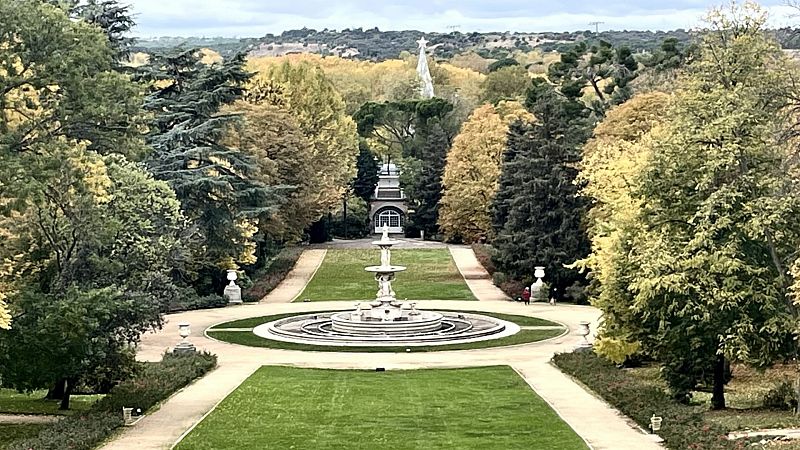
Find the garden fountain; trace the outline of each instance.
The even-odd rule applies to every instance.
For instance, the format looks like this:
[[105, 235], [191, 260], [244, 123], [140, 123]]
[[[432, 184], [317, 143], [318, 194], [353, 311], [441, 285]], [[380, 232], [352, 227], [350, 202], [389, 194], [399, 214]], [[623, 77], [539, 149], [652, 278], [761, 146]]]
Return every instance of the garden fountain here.
[[349, 346], [399, 346], [442, 345], [494, 339], [515, 334], [521, 329], [516, 324], [495, 318], [473, 313], [419, 310], [414, 302], [398, 301], [392, 283], [398, 273], [405, 271], [407, 267], [391, 264], [391, 248], [400, 242], [389, 238], [388, 227], [384, 227], [381, 239], [373, 242], [380, 250], [380, 265], [366, 267], [365, 271], [373, 274], [378, 286], [375, 301], [355, 303], [355, 310], [320, 313], [301, 314], [258, 325], [253, 331], [256, 335], [269, 339], [303, 344]]

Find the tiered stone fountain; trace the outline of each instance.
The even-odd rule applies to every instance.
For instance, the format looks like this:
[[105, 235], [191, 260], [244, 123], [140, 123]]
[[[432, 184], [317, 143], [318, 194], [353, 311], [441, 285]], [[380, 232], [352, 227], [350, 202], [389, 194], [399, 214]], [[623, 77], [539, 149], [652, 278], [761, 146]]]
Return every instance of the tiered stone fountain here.
[[365, 267], [366, 272], [374, 273], [374, 277], [378, 284], [378, 289], [375, 301], [371, 302], [368, 309], [363, 309], [361, 304], [357, 302], [355, 311], [336, 313], [331, 316], [332, 329], [337, 332], [354, 334], [369, 335], [379, 334], [388, 335], [413, 335], [441, 330], [443, 315], [435, 312], [417, 311], [415, 303], [402, 303], [398, 302], [392, 286], [396, 273], [405, 271], [407, 267], [391, 265], [391, 249], [398, 241], [389, 239], [388, 228], [384, 226], [382, 239], [372, 243], [381, 248], [381, 265]]
[[373, 273], [378, 285], [375, 301], [356, 303], [356, 310], [313, 314], [302, 314], [259, 325], [252, 331], [257, 335], [265, 338], [289, 342], [319, 345], [354, 346], [395, 346], [442, 345], [499, 338], [517, 333], [520, 329], [516, 324], [491, 317], [469, 313], [424, 311], [416, 309], [416, 302], [398, 302], [392, 285], [397, 273], [405, 271], [406, 267], [391, 264], [391, 248], [400, 242], [389, 238], [388, 228], [384, 227], [381, 239], [372, 243], [381, 249], [381, 265], [365, 267], [366, 272]]

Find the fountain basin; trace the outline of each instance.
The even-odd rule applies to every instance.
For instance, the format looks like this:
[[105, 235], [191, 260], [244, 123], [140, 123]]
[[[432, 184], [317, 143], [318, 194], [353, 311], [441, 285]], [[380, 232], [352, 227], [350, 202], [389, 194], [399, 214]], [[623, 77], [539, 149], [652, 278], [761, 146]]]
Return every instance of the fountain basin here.
[[[372, 334], [389, 335], [401, 335], [432, 332], [441, 329], [443, 314], [427, 311], [416, 312], [416, 315], [410, 315], [410, 311], [393, 308], [383, 309], [379, 307], [371, 310], [363, 311], [359, 314], [348, 312], [335, 313], [330, 316], [333, 331], [341, 333], [348, 333], [356, 335], [368, 335]], [[385, 320], [381, 317], [384, 313], [388, 316], [394, 318], [391, 320]]]
[[[436, 311], [424, 311], [423, 313], [439, 315], [441, 320], [436, 327], [431, 326], [424, 330], [407, 328], [410, 322], [372, 322], [377, 325], [391, 324], [387, 330], [374, 329], [336, 330], [333, 326], [333, 316], [352, 314], [349, 312], [336, 312], [302, 314], [265, 323], [254, 328], [253, 333], [263, 338], [286, 342], [326, 346], [409, 346], [407, 347], [465, 343], [502, 338], [520, 332], [519, 326], [511, 322], [480, 314]], [[349, 326], [354, 322], [346, 321], [345, 326]], [[422, 321], [428, 326], [430, 322]]]
[[405, 271], [407, 267], [403, 266], [398, 266], [392, 265], [386, 266], [380, 265], [382, 266], [367, 266], [364, 270], [368, 272], [383, 274], [387, 274]]

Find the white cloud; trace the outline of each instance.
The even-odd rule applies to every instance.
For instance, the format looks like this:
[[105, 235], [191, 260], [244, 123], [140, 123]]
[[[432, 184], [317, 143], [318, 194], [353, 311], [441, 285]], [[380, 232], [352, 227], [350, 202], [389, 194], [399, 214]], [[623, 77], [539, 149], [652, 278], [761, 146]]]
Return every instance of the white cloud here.
[[[664, 2], [655, 0], [592, 2], [581, 0], [566, 3], [511, 0], [421, 0], [417, 1], [345, 0], [336, 1], [306, 0], [260, 2], [256, 0], [130, 0], [139, 26], [134, 31], [138, 36], [257, 36], [305, 27], [319, 29], [368, 28], [377, 27], [383, 30], [417, 29], [424, 31], [448, 31], [450, 26], [458, 26], [460, 31], [565, 31], [589, 29], [589, 22], [602, 21], [601, 29], [639, 29], [666, 30], [680, 28], [688, 29], [696, 26], [708, 7], [718, 2], [703, 0], [682, 0], [670, 2], [670, 9], [663, 8]], [[800, 20], [788, 17], [793, 10], [781, 4], [781, 0], [768, 0], [772, 26], [792, 26]]]

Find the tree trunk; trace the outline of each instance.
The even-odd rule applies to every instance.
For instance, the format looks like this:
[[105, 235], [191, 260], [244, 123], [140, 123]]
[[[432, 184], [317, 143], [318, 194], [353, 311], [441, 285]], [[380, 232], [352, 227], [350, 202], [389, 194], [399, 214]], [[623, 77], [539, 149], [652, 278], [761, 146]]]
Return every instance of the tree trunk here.
[[57, 380], [53, 386], [49, 389], [47, 394], [45, 398], [51, 400], [60, 400], [63, 398], [66, 384], [66, 379], [62, 378]]
[[60, 405], [59, 410], [69, 410], [70, 404], [70, 396], [74, 390], [75, 380], [73, 379], [66, 380], [66, 387], [63, 394]]
[[714, 410], [726, 409], [724, 393], [725, 377], [725, 357], [718, 354], [714, 369], [714, 375], [713, 392], [711, 402], [711, 408]]

